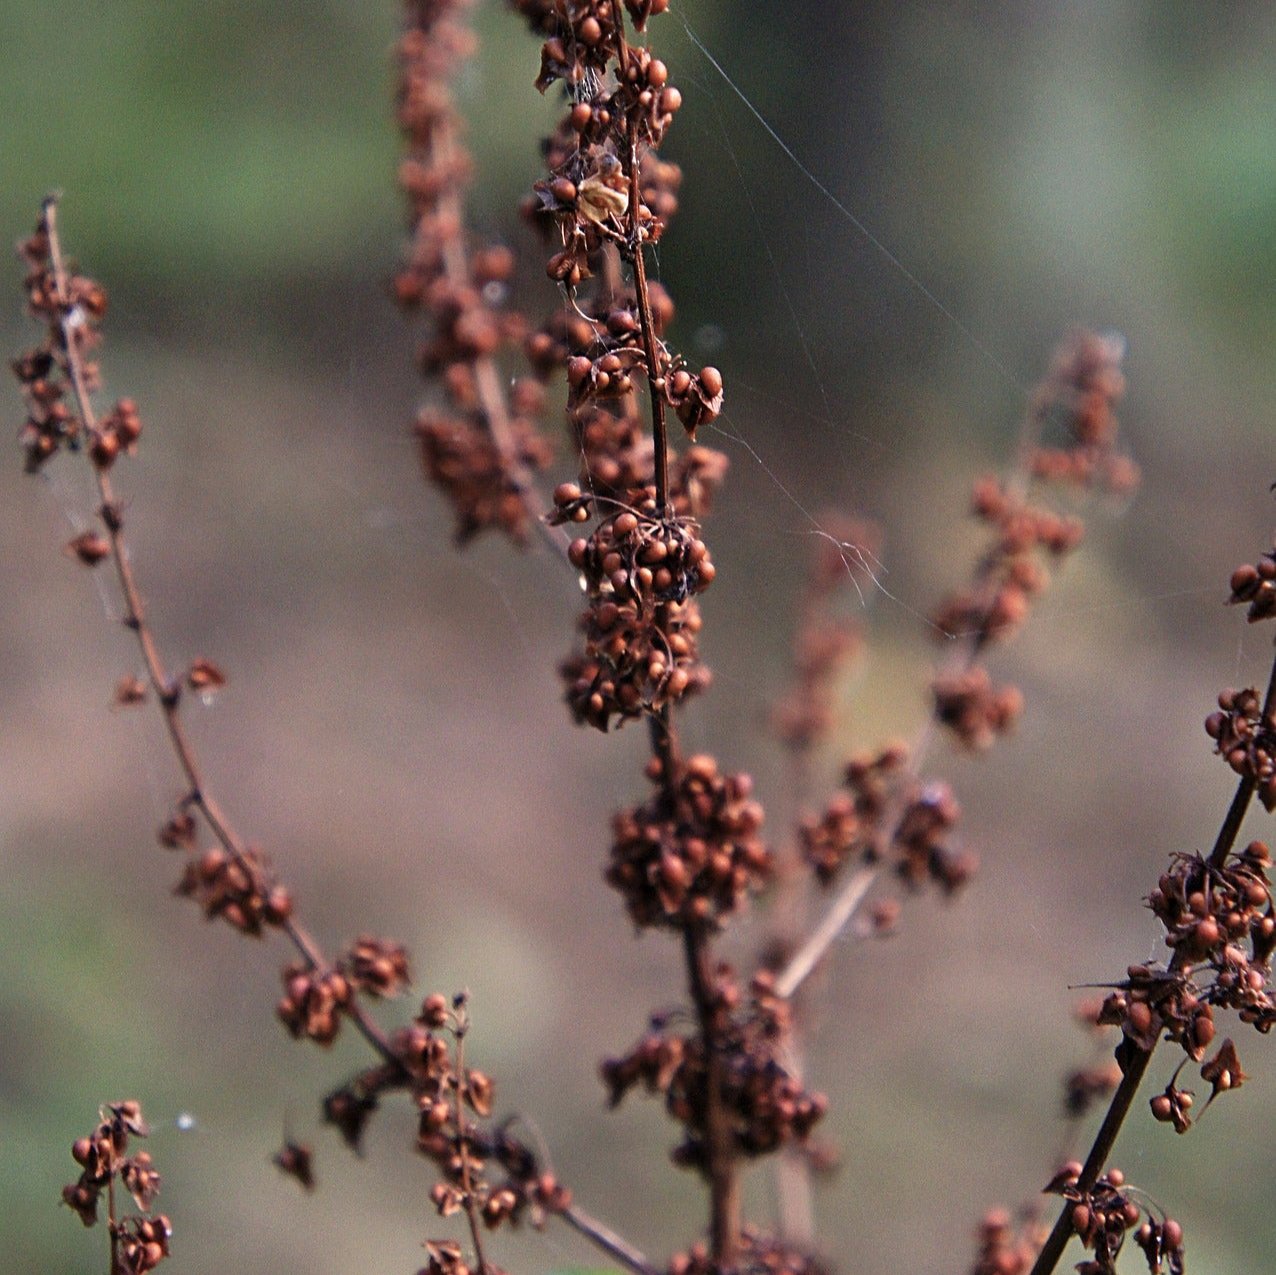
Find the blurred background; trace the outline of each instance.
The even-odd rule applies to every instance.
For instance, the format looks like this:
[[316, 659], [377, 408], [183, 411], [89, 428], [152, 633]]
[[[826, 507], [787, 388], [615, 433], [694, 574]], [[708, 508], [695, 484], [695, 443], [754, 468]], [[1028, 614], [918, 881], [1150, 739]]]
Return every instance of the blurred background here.
[[[1059, 1150], [1059, 1077], [1092, 1048], [1069, 1020], [1070, 985], [1111, 979], [1158, 948], [1143, 898], [1170, 853], [1207, 847], [1233, 790], [1200, 725], [1219, 689], [1264, 678], [1270, 637], [1222, 606], [1229, 572], [1270, 545], [1276, 402], [1276, 10], [1262, 3], [749, 3], [679, 0], [651, 33], [686, 101], [666, 150], [686, 168], [683, 209], [659, 249], [659, 271], [681, 307], [672, 343], [725, 371], [731, 478], [708, 532], [720, 575], [704, 606], [714, 692], [687, 715], [688, 742], [756, 775], [778, 839], [795, 814], [766, 710], [781, 683], [813, 515], [833, 504], [881, 521], [888, 589], [865, 599], [870, 655], [846, 687], [839, 735], [821, 761], [820, 790], [847, 751], [917, 727], [932, 650], [923, 615], [968, 568], [979, 541], [965, 518], [970, 479], [1011, 456], [1024, 396], [1070, 324], [1117, 328], [1129, 341], [1124, 429], [1146, 484], [1123, 517], [1095, 512], [1089, 540], [994, 672], [1026, 690], [1021, 730], [989, 758], [931, 757], [957, 788], [983, 872], [955, 905], [909, 901], [897, 938], [837, 952], [811, 1067], [845, 1160], [818, 1200], [825, 1245], [842, 1271], [963, 1271], [981, 1211], [1044, 1183]], [[603, 738], [571, 727], [555, 675], [579, 602], [552, 557], [485, 542], [456, 554], [448, 515], [422, 483], [408, 425], [420, 396], [411, 333], [386, 298], [402, 235], [388, 69], [399, 16], [393, 0], [0, 3], [0, 224], [16, 240], [55, 187], [71, 251], [113, 294], [104, 359], [108, 393], [136, 397], [146, 423], [141, 460], [121, 470], [136, 565], [170, 664], [206, 654], [230, 671], [230, 688], [192, 718], [210, 782], [240, 827], [274, 856], [312, 927], [332, 949], [364, 930], [407, 942], [422, 990], [470, 988], [476, 1022], [471, 1058], [497, 1078], [498, 1110], [523, 1112], [580, 1200], [660, 1261], [704, 1225], [695, 1184], [664, 1159], [674, 1131], [650, 1100], [606, 1114], [595, 1067], [683, 993], [676, 945], [633, 934], [600, 876], [610, 810], [643, 797], [644, 731]], [[180, 789], [152, 714], [111, 711], [111, 687], [136, 665], [106, 573], [91, 577], [58, 551], [91, 506], [73, 463], [27, 478], [16, 442], [0, 475], [0, 951], [0, 1203], [11, 1270], [102, 1271], [107, 1239], [56, 1206], [76, 1138], [104, 1100], [138, 1097], [151, 1119], [178, 1270], [407, 1272], [425, 1263], [420, 1240], [439, 1234], [408, 1111], [390, 1105], [357, 1162], [317, 1120], [317, 1097], [365, 1060], [354, 1039], [326, 1053], [290, 1042], [272, 1016], [282, 947], [256, 948], [169, 895], [178, 864], [152, 838]], [[1186, 1225], [1191, 1260], [1220, 1275], [1261, 1268], [1273, 1244], [1274, 1050], [1248, 1033], [1237, 1039], [1252, 1080], [1181, 1140], [1138, 1110], [1117, 1152], [1128, 1176]], [[474, 224], [527, 252], [519, 299], [534, 316], [558, 304], [513, 208], [540, 169], [536, 142], [556, 110], [533, 90], [538, 47], [499, 3], [477, 6], [481, 51], [458, 87], [477, 161]], [[495, 1246], [511, 1271], [598, 1267], [594, 1253], [561, 1228]], [[319, 1192], [306, 1198], [268, 1164], [284, 1133], [317, 1144]], [[0, 322], [6, 352], [29, 345], [15, 262]], [[748, 1180], [752, 1215], [769, 1219], [771, 1188], [763, 1169]], [[820, 186], [789, 161], [739, 95], [767, 121]], [[678, 14], [740, 91], [693, 44]]]

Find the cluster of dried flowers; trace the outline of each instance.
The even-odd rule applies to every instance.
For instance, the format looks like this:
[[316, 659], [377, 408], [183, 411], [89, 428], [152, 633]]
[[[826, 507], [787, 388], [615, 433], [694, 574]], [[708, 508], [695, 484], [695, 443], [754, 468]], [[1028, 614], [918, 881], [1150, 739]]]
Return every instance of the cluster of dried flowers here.
[[406, 27], [398, 45], [397, 119], [407, 147], [398, 178], [410, 209], [412, 240], [404, 263], [395, 280], [395, 296], [405, 311], [427, 315], [432, 331], [420, 352], [421, 371], [444, 388], [444, 406], [423, 408], [415, 423], [427, 476], [445, 492], [456, 514], [459, 543], [493, 527], [523, 544], [538, 513], [529, 477], [549, 463], [553, 453], [536, 425], [544, 394], [534, 378], [519, 380], [506, 395], [495, 361], [503, 349], [518, 344], [526, 327], [520, 316], [502, 306], [515, 262], [510, 250], [498, 245], [473, 247], [467, 239], [461, 196], [471, 168], [450, 86], [459, 66], [473, 54], [474, 35], [461, 19], [472, 0], [413, 0], [405, 5]]
[[[1119, 451], [1115, 407], [1125, 389], [1120, 363], [1124, 347], [1118, 338], [1079, 330], [1061, 346], [1035, 394], [1026, 428], [1024, 468], [1008, 482], [988, 476], [975, 483], [972, 506], [975, 517], [990, 528], [990, 540], [969, 586], [945, 599], [932, 619], [941, 638], [961, 638], [965, 648], [957, 659], [940, 668], [932, 684], [936, 718], [965, 747], [981, 751], [1012, 727], [1023, 706], [1018, 688], [995, 686], [987, 670], [975, 662], [986, 646], [1006, 640], [1020, 627], [1050, 580], [1049, 566], [1074, 551], [1084, 535], [1084, 523], [1075, 515], [1063, 514], [1029, 499], [1028, 482], [1076, 492], [1094, 491], [1127, 498], [1139, 483], [1138, 467]], [[1058, 446], [1031, 441], [1054, 429], [1065, 439]]]
[[[90, 1135], [75, 1140], [71, 1155], [82, 1168], [78, 1180], [63, 1187], [62, 1200], [77, 1213], [86, 1227], [95, 1225], [103, 1195], [107, 1198], [110, 1253], [110, 1275], [146, 1275], [170, 1255], [171, 1224], [166, 1216], [149, 1212], [160, 1188], [160, 1176], [146, 1151], [129, 1152], [130, 1138], [149, 1136], [138, 1102], [131, 1100], [104, 1106], [99, 1123]], [[115, 1186], [117, 1182], [130, 1194], [139, 1213], [117, 1217]]]
[[1218, 696], [1219, 710], [1206, 718], [1206, 731], [1216, 743], [1216, 749], [1236, 774], [1250, 779], [1256, 784], [1258, 797], [1268, 812], [1276, 811], [1276, 713], [1270, 708], [1264, 710], [1260, 692], [1253, 687], [1240, 690], [1228, 689]]
[[585, 521], [595, 510], [606, 510], [588, 537], [571, 541], [567, 557], [580, 574], [589, 605], [578, 622], [585, 639], [584, 650], [564, 660], [561, 671], [567, 685], [567, 700], [575, 720], [605, 730], [614, 722], [657, 712], [708, 686], [710, 672], [700, 663], [697, 640], [702, 618], [694, 596], [710, 586], [716, 571], [694, 522], [660, 510], [649, 488], [630, 494], [637, 504], [583, 493], [575, 483], [564, 483], [555, 492], [554, 524]]
[[[141, 430], [134, 404], [120, 403], [111, 416], [128, 422], [127, 442], [113, 429], [94, 429], [90, 435], [72, 399], [76, 389], [66, 343], [72, 346], [85, 389], [96, 389], [99, 369], [89, 356], [99, 342], [96, 324], [107, 311], [107, 292], [95, 281], [72, 271], [59, 279], [52, 257], [48, 230], [43, 217], [35, 232], [19, 245], [19, 254], [26, 266], [25, 291], [30, 314], [48, 325], [43, 341], [20, 355], [11, 365], [26, 398], [28, 415], [21, 432], [28, 473], [37, 471], [62, 448], [79, 449], [87, 441], [95, 456], [117, 455], [122, 441], [130, 449]], [[106, 556], [110, 549], [94, 534], [72, 542], [76, 555], [90, 563]]]
[[[1124, 1033], [1123, 1048], [1149, 1052], [1160, 1037], [1178, 1044], [1188, 1059], [1199, 1063], [1216, 1037], [1215, 1009], [1230, 1009], [1264, 1035], [1276, 1024], [1276, 1002], [1271, 985], [1271, 958], [1276, 946], [1276, 930], [1269, 875], [1271, 856], [1266, 844], [1256, 841], [1216, 863], [1199, 855], [1176, 855], [1147, 902], [1166, 932], [1165, 943], [1174, 953], [1168, 965], [1132, 964], [1125, 978], [1104, 1002], [1099, 1021], [1119, 1025]], [[1201, 1076], [1213, 1085], [1213, 1094], [1239, 1086], [1243, 1079], [1232, 1040], [1226, 1038], [1215, 1055], [1201, 1065]], [[1188, 1126], [1180, 1089], [1167, 1090], [1175, 1111], [1153, 1108], [1159, 1118], [1170, 1119], [1183, 1132]]]
[[1072, 1229], [1093, 1257], [1078, 1264], [1075, 1269], [1082, 1275], [1114, 1275], [1117, 1259], [1128, 1235], [1132, 1232], [1135, 1244], [1141, 1249], [1151, 1275], [1182, 1275], [1186, 1268], [1182, 1226], [1171, 1217], [1157, 1213], [1127, 1181], [1124, 1173], [1118, 1168], [1109, 1169], [1091, 1187], [1082, 1187], [1079, 1182], [1083, 1165], [1075, 1161], [1066, 1164], [1044, 1190], [1061, 1195], [1068, 1202], [1067, 1215]]
[[1230, 582], [1231, 594], [1229, 600], [1232, 604], [1247, 604], [1247, 618], [1250, 623], [1276, 617], [1276, 549], [1260, 557], [1256, 564], [1243, 564], [1233, 572]]
[[952, 846], [949, 839], [960, 818], [960, 808], [949, 785], [941, 781], [920, 782], [909, 762], [910, 749], [896, 740], [874, 754], [864, 753], [853, 756], [845, 767], [846, 793], [835, 794], [819, 817], [805, 817], [799, 827], [799, 839], [803, 854], [821, 885], [830, 886], [848, 861], [870, 866], [888, 861], [895, 874], [910, 887], [918, 887], [930, 880], [950, 895], [968, 880], [978, 865], [972, 852]]
[[622, 896], [635, 926], [716, 929], [766, 883], [770, 874], [771, 854], [758, 835], [765, 815], [752, 794], [752, 782], [748, 774], [721, 775], [712, 756], [698, 754], [683, 761], [653, 757], [648, 764], [648, 775], [657, 791], [646, 805], [618, 812], [613, 821], [614, 839], [605, 878]]
[[[736, 1153], [749, 1158], [770, 1154], [788, 1143], [805, 1141], [828, 1107], [824, 1094], [806, 1092], [783, 1064], [782, 1055], [791, 1013], [788, 1003], [775, 995], [773, 977], [768, 970], [756, 973], [743, 996], [728, 966], [719, 967], [711, 992], [715, 1045], [727, 1059], [721, 1097], [730, 1118], [730, 1133]], [[679, 1032], [676, 1019], [661, 1014], [627, 1055], [604, 1062], [602, 1072], [612, 1106], [617, 1106], [629, 1090], [640, 1084], [648, 1093], [663, 1095], [668, 1113], [684, 1127], [684, 1140], [673, 1152], [675, 1163], [707, 1169], [708, 1162], [709, 1072], [705, 1039], [699, 1032]]]

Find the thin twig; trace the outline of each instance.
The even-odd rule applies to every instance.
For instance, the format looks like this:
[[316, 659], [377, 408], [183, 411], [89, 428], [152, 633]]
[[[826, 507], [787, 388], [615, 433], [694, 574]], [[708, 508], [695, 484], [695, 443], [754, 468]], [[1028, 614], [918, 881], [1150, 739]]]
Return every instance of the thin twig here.
[[[107, 530], [111, 555], [125, 602], [125, 625], [134, 633], [178, 763], [188, 785], [187, 803], [198, 809], [212, 833], [249, 880], [256, 880], [256, 871], [244, 843], [205, 786], [198, 761], [180, 713], [180, 684], [169, 678], [155, 642], [123, 536], [122, 518], [108, 471], [103, 466], [94, 466], [102, 520]], [[42, 205], [61, 316], [59, 322], [67, 364], [78, 409], [86, 432], [91, 436], [97, 429], [97, 421], [88, 388], [84, 366], [75, 336], [65, 262], [57, 226], [57, 199], [51, 196]], [[287, 915], [280, 925], [310, 970], [331, 968], [321, 948], [299, 921]], [[345, 1010], [358, 1029], [387, 1062], [401, 1065], [386, 1036], [355, 1001]]]
[[[1127, 1053], [1123, 1062], [1123, 1076], [1092, 1144], [1076, 1184], [1077, 1191], [1089, 1191], [1103, 1172], [1159, 1041], [1160, 1023], [1155, 1021], [1150, 1031], [1151, 1047], [1138, 1047], [1127, 1037]], [[1255, 779], [1245, 775], [1239, 782], [1208, 859], [1212, 867], [1221, 868], [1232, 850], [1257, 787]], [[1029, 1275], [1051, 1275], [1073, 1233], [1072, 1217], [1073, 1203], [1065, 1204]], [[1261, 715], [1264, 720], [1276, 702], [1276, 663], [1274, 659]], [[1180, 971], [1191, 960], [1180, 947], [1170, 962], [1170, 971]]]
[[713, 1260], [719, 1270], [729, 1268], [734, 1260], [740, 1229], [740, 1205], [738, 1176], [735, 1172], [732, 1136], [728, 1113], [722, 1100], [724, 1069], [716, 1022], [721, 1009], [714, 991], [708, 937], [702, 928], [689, 923], [684, 929], [684, 951], [688, 977], [706, 1057], [706, 1139], [711, 1197], [711, 1218], [710, 1235]]
[[119, 1232], [116, 1212], [115, 1189], [115, 1173], [113, 1170], [107, 1178], [108, 1222], [110, 1265], [108, 1275], [117, 1275], [119, 1268]]
[[454, 1031], [456, 1043], [456, 1082], [455, 1099], [456, 1149], [461, 1168], [461, 1177], [463, 1197], [462, 1202], [480, 1275], [488, 1275], [489, 1268], [484, 1252], [479, 1210], [472, 1184], [469, 1154], [465, 1129], [464, 1096], [466, 1081], [464, 1058], [467, 1023], [464, 1018], [458, 1017]]
[[650, 1262], [640, 1251], [609, 1228], [573, 1203], [559, 1215], [563, 1221], [603, 1251], [609, 1254], [635, 1275], [662, 1275], [661, 1271]]
[[[664, 395], [665, 381], [659, 361], [646, 272], [642, 225], [637, 212], [641, 202], [640, 179], [641, 171], [637, 115], [631, 115], [627, 132], [627, 149], [622, 158], [622, 169], [628, 178], [627, 235], [629, 254], [633, 264], [636, 300], [639, 316], [651, 409], [654, 452], [654, 475], [657, 512], [662, 518], [668, 510], [668, 444]], [[623, 78], [629, 65], [629, 53], [623, 13], [618, 8], [616, 31], [619, 76]]]
[[787, 963], [776, 979], [775, 990], [777, 995], [787, 999], [793, 996], [855, 913], [880, 871], [877, 865], [859, 867], [843, 885], [819, 923], [806, 941]]
[[[472, 364], [480, 409], [503, 471], [513, 484], [531, 520], [549, 547], [565, 560], [570, 538], [561, 526], [548, 523], [545, 517], [549, 507], [532, 473], [519, 456], [511, 424], [508, 405], [494, 359], [488, 355], [477, 355]], [[472, 278], [464, 242], [460, 233], [444, 237], [442, 256], [447, 279], [457, 289], [471, 286]], [[438, 197], [438, 207], [442, 218], [463, 226], [464, 209], [458, 189], [454, 184]], [[442, 168], [449, 166], [454, 143], [452, 128], [440, 123], [433, 144]]]

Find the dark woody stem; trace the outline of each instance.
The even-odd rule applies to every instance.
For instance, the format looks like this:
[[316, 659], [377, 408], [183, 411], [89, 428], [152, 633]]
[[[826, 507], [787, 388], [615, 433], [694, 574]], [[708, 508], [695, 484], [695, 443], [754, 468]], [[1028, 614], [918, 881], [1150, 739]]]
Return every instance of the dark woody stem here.
[[456, 1051], [456, 1091], [455, 1095], [456, 1149], [461, 1168], [463, 1203], [478, 1268], [479, 1275], [489, 1275], [489, 1267], [484, 1251], [478, 1204], [476, 1200], [472, 1182], [464, 1106], [466, 1079], [464, 1060], [466, 1025], [463, 1019], [455, 1027]]
[[[728, 1115], [723, 1100], [724, 1062], [720, 1048], [719, 1009], [715, 993], [709, 935], [702, 925], [689, 923], [682, 929], [688, 981], [706, 1060], [706, 1102], [705, 1123], [707, 1166], [711, 1197], [710, 1220], [711, 1257], [720, 1271], [734, 1262], [740, 1229], [739, 1187]], [[622, 168], [628, 179], [628, 252], [633, 264], [635, 293], [641, 329], [651, 409], [657, 513], [662, 519], [668, 515], [668, 447], [663, 378], [657, 350], [645, 263], [640, 206], [640, 148], [637, 116], [632, 114], [628, 122], [626, 154], [622, 155]], [[660, 762], [666, 799], [671, 807], [680, 753], [668, 706], [651, 717], [650, 730], [653, 751]], [[618, 74], [623, 83], [630, 63], [622, 10], [616, 5]]]
[[113, 1170], [107, 1180], [108, 1222], [110, 1265], [108, 1275], [116, 1275], [119, 1270], [119, 1232], [116, 1214], [115, 1189], [115, 1173]]
[[[1126, 1037], [1127, 1052], [1123, 1062], [1123, 1078], [1114, 1095], [1090, 1149], [1076, 1184], [1081, 1192], [1090, 1190], [1103, 1172], [1149, 1065], [1159, 1037], [1159, 1024], [1154, 1024], [1152, 1048], [1137, 1047]], [[1240, 781], [1218, 833], [1208, 861], [1212, 867], [1222, 868], [1232, 850], [1257, 787], [1255, 779], [1246, 775]], [[1062, 1210], [1029, 1275], [1051, 1275], [1073, 1233], [1071, 1218], [1073, 1205], [1069, 1202]], [[1276, 663], [1274, 659], [1261, 715], [1264, 719], [1276, 703]], [[1169, 966], [1171, 971], [1181, 970], [1188, 960], [1177, 951]]]
[[684, 929], [684, 950], [689, 983], [706, 1055], [706, 1144], [711, 1196], [710, 1240], [712, 1258], [719, 1272], [728, 1268], [734, 1263], [740, 1228], [740, 1205], [738, 1176], [735, 1171], [731, 1128], [723, 1100], [724, 1061], [719, 1043], [718, 1018], [721, 1012], [715, 992], [708, 935], [703, 928], [688, 924]]
[[[720, 1008], [715, 992], [709, 936], [704, 926], [689, 922], [683, 926], [683, 944], [688, 983], [706, 1059], [706, 1095], [705, 1128], [707, 1161], [706, 1170], [710, 1188], [710, 1236], [712, 1257], [719, 1270], [730, 1266], [734, 1259], [740, 1231], [739, 1185], [729, 1118], [723, 1099], [724, 1062], [720, 1045]], [[648, 726], [652, 749], [660, 764], [666, 803], [673, 809], [673, 790], [681, 755], [668, 706], [651, 716]]]
[[625, 1267], [635, 1275], [664, 1275], [641, 1252], [601, 1222], [573, 1203], [560, 1215], [565, 1223]]
[[[668, 507], [668, 451], [664, 393], [664, 379], [659, 367], [646, 273], [644, 253], [640, 238], [641, 232], [635, 212], [633, 216], [633, 258], [637, 300], [647, 368], [652, 415], [657, 513], [663, 517]], [[635, 128], [631, 126], [630, 173], [630, 207], [634, 209], [639, 198], [639, 169], [634, 136]]]
[[[658, 357], [645, 263], [642, 225], [638, 213], [640, 202], [640, 158], [637, 117], [633, 114], [628, 123], [626, 153], [621, 156], [622, 170], [628, 179], [627, 239], [628, 252], [633, 264], [635, 287], [651, 406], [657, 512], [662, 518], [668, 510], [668, 446], [664, 394], [664, 379]], [[629, 49], [625, 34], [623, 12], [616, 7], [618, 74], [623, 83], [629, 67]]]

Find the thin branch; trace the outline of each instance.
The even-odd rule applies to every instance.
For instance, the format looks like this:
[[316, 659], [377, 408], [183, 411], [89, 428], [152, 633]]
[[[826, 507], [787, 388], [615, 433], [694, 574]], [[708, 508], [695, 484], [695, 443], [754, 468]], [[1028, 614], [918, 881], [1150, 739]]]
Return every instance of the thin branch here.
[[635, 1275], [663, 1275], [662, 1271], [651, 1263], [639, 1250], [608, 1227], [574, 1204], [558, 1215], [564, 1222], [604, 1252], [609, 1254]]
[[[198, 761], [181, 716], [179, 686], [167, 674], [151, 629], [123, 536], [122, 518], [107, 469], [94, 465], [102, 520], [107, 530], [111, 555], [126, 605], [125, 625], [134, 633], [178, 763], [188, 785], [188, 803], [198, 809], [212, 833], [250, 881], [257, 875], [244, 843], [205, 786]], [[57, 199], [51, 196], [42, 205], [59, 304], [62, 341], [78, 410], [87, 433], [91, 436], [98, 428], [75, 330], [66, 269], [57, 226]], [[330, 968], [321, 947], [301, 924], [290, 916], [283, 918], [281, 928], [311, 970]], [[387, 1062], [401, 1065], [386, 1036], [355, 1001], [346, 1011], [360, 1032]]]
[[728, 1113], [722, 1100], [724, 1070], [716, 1023], [722, 1009], [714, 992], [708, 937], [703, 928], [688, 923], [684, 930], [684, 950], [688, 978], [706, 1056], [706, 1138], [711, 1198], [711, 1218], [710, 1235], [713, 1260], [720, 1271], [733, 1264], [740, 1231], [740, 1204], [738, 1176], [735, 1172], [732, 1136]]
[[842, 886], [818, 925], [777, 976], [775, 987], [776, 994], [786, 999], [791, 998], [818, 964], [828, 949], [852, 918], [880, 871], [879, 865], [858, 868]]
[[[1089, 1151], [1075, 1187], [1082, 1192], [1090, 1190], [1103, 1172], [1159, 1041], [1160, 1023], [1155, 1021], [1149, 1035], [1153, 1046], [1143, 1049], [1126, 1038], [1128, 1051], [1123, 1063], [1124, 1073]], [[1232, 850], [1257, 787], [1256, 780], [1246, 775], [1240, 781], [1218, 833], [1208, 861], [1214, 867], [1222, 867]], [[1073, 1233], [1072, 1219], [1073, 1203], [1065, 1204], [1029, 1275], [1051, 1275]], [[1276, 702], [1276, 663], [1274, 659], [1261, 716], [1265, 719]], [[1172, 972], [1180, 970], [1191, 960], [1181, 948], [1176, 950], [1169, 967]]]
[[115, 1186], [115, 1173], [113, 1170], [107, 1179], [108, 1221], [110, 1263], [108, 1275], [116, 1275], [119, 1270], [119, 1232], [116, 1211]]
[[[664, 393], [665, 383], [658, 356], [645, 262], [642, 224], [638, 212], [641, 202], [640, 180], [641, 170], [637, 115], [631, 113], [627, 131], [627, 147], [622, 159], [622, 168], [628, 178], [627, 235], [629, 254], [633, 264], [636, 299], [639, 315], [651, 408], [657, 512], [662, 518], [668, 510], [668, 445]], [[630, 61], [623, 11], [616, 9], [616, 38], [618, 58], [618, 75], [624, 78]]]
[[[886, 860], [884, 853], [876, 865], [861, 868], [840, 887], [813, 932], [777, 976], [777, 992], [790, 998], [812, 972], [855, 915]], [[897, 836], [910, 805], [908, 788], [920, 778], [921, 769], [933, 743], [939, 722], [936, 704], [912, 742], [897, 792], [881, 821], [880, 849], [888, 850]], [[1026, 499], [1032, 482], [1032, 460], [1048, 415], [1048, 405], [1035, 395], [1020, 423], [1013, 464], [1005, 480], [1005, 491], [1018, 503]], [[946, 657], [936, 662], [935, 677], [944, 678], [968, 673], [975, 665], [991, 636], [987, 626], [995, 596], [991, 591], [980, 623], [952, 639]], [[993, 587], [1000, 559], [995, 547], [979, 559], [971, 575], [971, 592], [976, 598]]]
[[464, 1091], [467, 1083], [464, 1062], [465, 1047], [464, 1043], [467, 1032], [467, 1022], [461, 1018], [456, 1024], [454, 1034], [456, 1042], [456, 1086], [455, 1095], [456, 1151], [460, 1162], [464, 1209], [478, 1266], [479, 1275], [488, 1275], [489, 1267], [484, 1251], [479, 1211], [472, 1183], [464, 1107]]
[[[565, 561], [570, 538], [561, 526], [548, 524], [545, 517], [549, 507], [532, 473], [519, 456], [511, 424], [508, 406], [495, 361], [490, 355], [478, 355], [472, 364], [480, 409], [505, 474], [512, 482], [531, 520], [547, 544]], [[462, 236], [458, 234], [444, 237], [442, 256], [447, 279], [457, 289], [471, 286], [472, 277]], [[464, 208], [458, 188], [454, 183], [438, 197], [438, 208], [443, 218], [459, 226], [464, 225]], [[452, 128], [440, 123], [434, 144], [441, 165], [445, 168], [449, 165], [454, 145]]]

